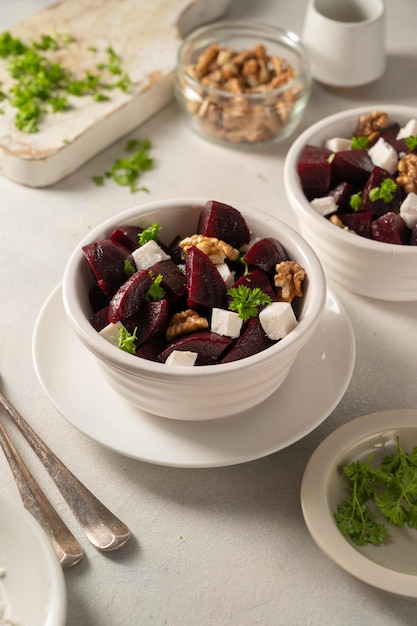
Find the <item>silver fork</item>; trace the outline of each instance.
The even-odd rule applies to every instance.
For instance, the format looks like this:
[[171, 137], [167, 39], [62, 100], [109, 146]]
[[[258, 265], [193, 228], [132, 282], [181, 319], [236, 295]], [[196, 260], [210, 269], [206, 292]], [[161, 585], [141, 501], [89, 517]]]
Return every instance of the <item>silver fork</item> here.
[[115, 550], [123, 546], [131, 536], [131, 532], [127, 526], [103, 505], [75, 476], [60, 460], [36, 433], [23, 417], [5, 396], [0, 391], [0, 405], [11, 418], [35, 452], [47, 470], [70, 507], [85, 534], [92, 544], [100, 550], [107, 551]]

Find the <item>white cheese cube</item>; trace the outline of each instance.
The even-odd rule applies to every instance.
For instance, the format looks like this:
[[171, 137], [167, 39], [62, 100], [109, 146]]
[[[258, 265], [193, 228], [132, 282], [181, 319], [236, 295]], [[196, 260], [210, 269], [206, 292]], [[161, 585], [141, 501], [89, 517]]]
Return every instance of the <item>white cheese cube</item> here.
[[233, 338], [239, 337], [243, 321], [236, 312], [218, 308], [212, 308], [211, 331], [217, 334]]
[[137, 270], [147, 269], [156, 263], [162, 261], [169, 260], [171, 257], [165, 253], [155, 240], [151, 240], [133, 251], [132, 254]]
[[406, 224], [408, 228], [412, 230], [416, 227], [417, 223], [417, 194], [411, 191], [406, 197], [402, 203], [400, 207], [400, 215]]
[[325, 147], [333, 152], [337, 152], [351, 149], [351, 145], [352, 143], [350, 139], [343, 138], [339, 137], [329, 138], [325, 143]]
[[328, 215], [337, 211], [337, 205], [333, 196], [324, 196], [326, 197], [315, 198], [310, 202], [311, 206], [319, 213], [323, 216]]
[[169, 366], [194, 366], [196, 360], [199, 353], [189, 351], [173, 350], [167, 358], [165, 364]]
[[221, 263], [216, 265], [216, 268], [219, 272], [228, 290], [229, 289], [233, 286], [233, 285], [235, 281], [234, 274], [230, 269], [227, 263]]
[[114, 323], [110, 323], [102, 329], [99, 333], [103, 337], [112, 344], [118, 347], [119, 343], [120, 334], [119, 329], [124, 329], [123, 323], [119, 322]]
[[396, 150], [381, 137], [377, 141], [368, 151], [368, 153], [374, 165], [378, 166], [393, 174], [396, 172], [398, 164], [398, 156]]
[[262, 327], [268, 337], [272, 340], [277, 340], [281, 339], [287, 335], [296, 327], [298, 323], [293, 310], [291, 304], [287, 302], [272, 302], [260, 311], [259, 318]]
[[415, 119], [410, 119], [404, 127], [400, 128], [396, 138], [397, 140], [409, 137], [410, 136], [417, 136], [417, 120]]

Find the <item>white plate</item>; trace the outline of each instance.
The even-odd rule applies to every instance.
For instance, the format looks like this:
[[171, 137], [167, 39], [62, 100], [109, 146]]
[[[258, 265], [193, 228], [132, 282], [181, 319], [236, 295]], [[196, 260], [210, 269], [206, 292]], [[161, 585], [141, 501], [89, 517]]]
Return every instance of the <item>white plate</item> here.
[[0, 580], [0, 600], [8, 605], [6, 615], [13, 624], [36, 626], [64, 626], [66, 619], [67, 600], [65, 582], [62, 570], [51, 544], [45, 532], [35, 519], [29, 514], [23, 506], [0, 494], [0, 567], [5, 570], [5, 574]]
[[338, 428], [321, 443], [313, 454], [306, 467], [302, 483], [301, 498], [303, 513], [306, 524], [313, 538], [322, 551], [344, 570], [360, 580], [385, 591], [410, 598], [417, 598], [417, 531], [409, 528], [397, 528], [389, 524], [389, 541], [386, 545], [357, 547], [342, 535], [336, 525], [333, 515], [338, 505], [344, 499], [346, 492], [345, 482], [341, 474], [341, 467], [355, 460], [365, 460], [374, 452], [376, 463], [396, 450], [395, 437], [399, 436], [403, 447], [408, 451], [417, 443], [417, 410], [404, 409], [378, 412], [355, 419]]
[[334, 295], [329, 293], [323, 319], [317, 332], [300, 354], [283, 385], [268, 399], [256, 408], [226, 419], [196, 422], [170, 420], [139, 410], [122, 400], [105, 382], [94, 359], [77, 338], [67, 323], [63, 307], [61, 291], [59, 286], [52, 293], [42, 308], [34, 329], [33, 352], [35, 370], [46, 393], [59, 412], [74, 426], [86, 435], [117, 452], [143, 461], [178, 467], [210, 467], [231, 465], [260, 458], [286, 447], [309, 433], [323, 421], [337, 405], [344, 393], [351, 378], [355, 355], [354, 335], [348, 316]]

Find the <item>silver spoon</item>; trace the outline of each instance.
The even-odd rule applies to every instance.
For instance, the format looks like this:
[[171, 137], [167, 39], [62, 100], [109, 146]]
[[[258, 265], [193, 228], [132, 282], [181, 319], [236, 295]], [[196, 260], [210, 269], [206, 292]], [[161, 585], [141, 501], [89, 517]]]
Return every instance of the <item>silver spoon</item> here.
[[88, 539], [98, 550], [109, 551], [116, 550], [125, 544], [131, 537], [131, 533], [127, 526], [112, 513], [82, 484], [41, 439], [23, 417], [4, 395], [0, 391], [0, 405], [7, 412], [42, 462], [64, 497]]
[[53, 507], [33, 477], [14, 446], [4, 426], [0, 423], [0, 443], [10, 467], [25, 507], [39, 522], [49, 536], [59, 561], [63, 567], [70, 567], [78, 563], [84, 554], [82, 548]]

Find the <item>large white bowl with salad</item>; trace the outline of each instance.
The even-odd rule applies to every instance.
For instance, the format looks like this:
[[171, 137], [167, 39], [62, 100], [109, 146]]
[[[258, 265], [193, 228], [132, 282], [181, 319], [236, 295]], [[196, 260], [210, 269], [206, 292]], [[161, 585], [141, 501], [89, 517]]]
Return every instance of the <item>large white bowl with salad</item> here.
[[314, 334], [325, 306], [326, 284], [321, 264], [310, 246], [292, 228], [270, 215], [249, 207], [231, 206], [216, 200], [186, 198], [153, 202], [124, 211], [96, 227], [77, 245], [66, 266], [63, 279], [63, 296], [66, 315], [77, 337], [95, 357], [105, 380], [124, 399], [143, 410], [163, 417], [182, 420], [207, 420], [225, 417], [251, 409], [271, 395], [284, 381], [300, 350]]
[[417, 301], [417, 108], [405, 106], [377, 104], [342, 111], [318, 121], [302, 133], [291, 146], [285, 161], [284, 178], [286, 193], [298, 220], [300, 232], [318, 254], [328, 278], [352, 292], [368, 297], [390, 301]]

